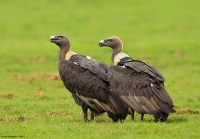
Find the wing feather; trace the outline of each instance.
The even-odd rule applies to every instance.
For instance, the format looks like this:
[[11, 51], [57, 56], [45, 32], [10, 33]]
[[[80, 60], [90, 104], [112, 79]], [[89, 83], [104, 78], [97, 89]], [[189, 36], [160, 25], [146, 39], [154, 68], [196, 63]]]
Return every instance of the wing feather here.
[[93, 59], [86, 57], [88, 56], [82, 55], [76, 55], [78, 54], [71, 56], [69, 60], [76, 63], [77, 64], [83, 68], [84, 68], [97, 75], [103, 79], [103, 80], [108, 81], [107, 74], [109, 67], [105, 64], [97, 61]]
[[[131, 62], [133, 62], [129, 59], [127, 63], [123, 64], [128, 68], [124, 68], [119, 66], [111, 66], [109, 70], [108, 75], [110, 83], [110, 87], [118, 94], [127, 105], [139, 113], [142, 114], [146, 113], [154, 115], [160, 111], [167, 113], [172, 112], [173, 103], [172, 100], [169, 95], [159, 82], [160, 81], [156, 82], [156, 80], [164, 81], [164, 79], [161, 74], [154, 69], [155, 68], [150, 68], [148, 64], [137, 62], [132, 65]], [[149, 67], [146, 70], [145, 67]], [[159, 77], [163, 79], [159, 79], [158, 77]]]
[[131, 68], [132, 70], [136, 70], [134, 71], [141, 73], [139, 72], [143, 72], [151, 76], [161, 82], [164, 82], [164, 78], [162, 74], [152, 66], [151, 66], [148, 64], [142, 61], [138, 60], [133, 60], [132, 58], [128, 57], [121, 59], [121, 62], [120, 60], [119, 65], [123, 65], [123, 66]]

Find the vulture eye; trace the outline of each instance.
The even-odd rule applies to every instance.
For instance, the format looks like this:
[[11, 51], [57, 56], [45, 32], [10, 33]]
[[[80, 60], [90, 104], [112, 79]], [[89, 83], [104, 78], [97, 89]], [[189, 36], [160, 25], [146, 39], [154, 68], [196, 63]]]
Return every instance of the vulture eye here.
[[107, 40], [110, 41], [112, 41], [112, 39]]

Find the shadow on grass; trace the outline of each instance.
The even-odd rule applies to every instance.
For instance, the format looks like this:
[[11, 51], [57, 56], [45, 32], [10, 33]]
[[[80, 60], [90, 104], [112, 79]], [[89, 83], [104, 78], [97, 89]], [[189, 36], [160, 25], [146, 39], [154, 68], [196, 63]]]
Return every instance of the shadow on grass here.
[[[114, 123], [112, 120], [107, 117], [106, 113], [103, 114], [99, 116], [95, 117], [96, 118], [92, 121], [85, 122], [82, 115], [78, 116], [74, 113], [66, 110], [56, 110], [58, 111], [54, 111], [42, 114], [36, 114], [31, 117], [18, 116], [12, 117], [0, 117], [0, 122], [23, 122], [27, 120], [42, 118], [46, 117], [47, 118], [52, 118], [64, 116], [66, 118], [66, 122], [75, 123], [81, 123], [79, 124], [88, 123], [111, 123], [115, 124]], [[187, 117], [190, 115], [199, 115], [199, 111], [188, 109], [190, 108], [185, 108], [181, 109], [176, 111], [178, 112], [169, 115], [167, 122], [157, 122], [160, 123], [164, 123], [168, 124], [175, 123], [184, 123], [189, 122], [189, 118]], [[139, 116], [139, 114], [136, 114], [135, 120], [132, 121], [129, 115], [124, 121], [121, 122], [119, 121], [115, 123], [121, 123], [123, 124], [127, 123], [131, 123], [130, 122], [134, 124], [135, 123], [155, 123], [154, 120], [154, 118], [150, 115], [146, 115], [143, 121], [140, 121]]]
[[76, 119], [75, 117], [69, 120], [68, 121], [68, 122], [77, 123], [83, 124], [98, 123], [96, 124], [106, 123], [111, 124], [109, 123], [117, 124], [121, 124], [119, 123], [124, 124], [128, 123], [135, 124], [133, 123], [137, 124], [139, 123], [143, 124], [142, 123], [146, 124], [150, 123], [148, 124], [154, 123], [163, 124], [161, 123], [165, 124], [164, 123], [168, 124], [179, 123], [185, 123], [189, 121], [187, 117], [182, 116], [175, 114], [171, 115], [170, 116], [166, 122], [154, 122], [154, 121], [153, 117], [149, 117], [149, 116], [145, 119], [142, 121], [138, 120], [140, 119], [131, 120], [130, 116], [129, 118], [128, 116], [124, 121], [120, 122], [121, 121], [115, 122], [114, 122], [110, 119], [104, 115], [102, 115], [98, 117], [95, 118], [95, 120], [86, 122], [81, 118], [79, 116], [79, 120], [78, 117]]

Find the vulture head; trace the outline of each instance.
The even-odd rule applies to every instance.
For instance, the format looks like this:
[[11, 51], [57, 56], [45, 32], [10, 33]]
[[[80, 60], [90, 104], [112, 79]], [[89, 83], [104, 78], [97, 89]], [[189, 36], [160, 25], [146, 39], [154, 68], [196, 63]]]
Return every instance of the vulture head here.
[[114, 36], [115, 37], [111, 37], [100, 41], [99, 44], [100, 47], [105, 46], [112, 48], [113, 50], [111, 57], [111, 58], [114, 63], [114, 65], [118, 65], [117, 64], [122, 58], [127, 57], [128, 57], [128, 55], [124, 53], [122, 53], [123, 45], [122, 41], [118, 37]]
[[100, 47], [106, 46], [111, 48], [114, 49], [118, 49], [121, 53], [123, 46], [123, 44], [121, 40], [119, 40], [121, 39], [115, 36], [112, 37], [108, 38], [100, 41], [99, 44]]
[[70, 47], [70, 41], [67, 36], [51, 36], [50, 39], [51, 42], [56, 44], [57, 45], [61, 48], [66, 47]]
[[64, 59], [68, 59], [72, 56], [71, 55], [75, 54], [74, 52], [70, 51], [69, 52], [70, 46], [70, 41], [68, 37], [66, 36], [51, 36], [50, 39], [51, 42], [56, 44], [56, 45], [60, 47], [59, 58], [60, 60]]

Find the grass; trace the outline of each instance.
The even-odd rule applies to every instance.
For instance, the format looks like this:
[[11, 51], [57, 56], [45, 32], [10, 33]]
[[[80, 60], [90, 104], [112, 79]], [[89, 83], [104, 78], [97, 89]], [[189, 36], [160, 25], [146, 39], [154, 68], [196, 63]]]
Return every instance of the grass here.
[[[0, 82], [0, 131], [1, 137], [48, 138], [199, 138], [200, 122], [199, 114], [192, 113], [200, 110], [199, 80], [200, 64], [199, 66], [200, 57], [199, 53], [200, 49], [200, 33], [199, 0], [165, 1], [154, 0], [148, 1], [134, 1], [130, 0], [118, 1], [111, 0], [109, 1], [75, 0], [61, 1], [45, 0], [26, 1], [22, 0], [15, 1], [7, 0], [2, 0], [0, 7], [1, 18], [0, 23], [0, 34], [1, 38], [0, 45], [0, 71], [1, 75]], [[122, 123], [113, 123], [105, 114], [96, 118], [95, 121], [88, 123], [83, 122], [81, 108], [75, 104], [71, 95], [64, 87], [61, 81], [57, 79], [58, 49], [59, 48], [49, 42], [49, 37], [53, 35], [59, 35], [64, 33], [71, 39], [72, 45], [72, 49], [78, 53], [88, 55], [111, 66], [112, 64], [110, 57], [111, 50], [107, 48], [99, 48], [98, 43], [100, 40], [114, 35], [120, 37], [124, 43], [124, 51], [128, 53], [132, 58], [143, 60], [157, 68], [164, 76], [166, 80], [165, 84], [168, 91], [174, 102], [176, 110], [180, 112], [171, 115], [166, 123], [154, 123], [152, 116], [146, 115], [144, 122], [139, 122], [139, 115], [136, 115], [136, 121], [130, 121], [130, 116]]]

